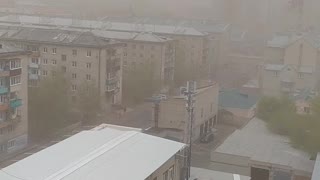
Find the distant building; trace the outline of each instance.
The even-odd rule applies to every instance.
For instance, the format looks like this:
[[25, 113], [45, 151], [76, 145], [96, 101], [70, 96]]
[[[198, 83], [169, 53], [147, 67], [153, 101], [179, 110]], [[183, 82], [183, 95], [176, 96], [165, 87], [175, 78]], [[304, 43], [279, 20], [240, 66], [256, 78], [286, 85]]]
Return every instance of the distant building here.
[[309, 154], [300, 150], [294, 148], [290, 143], [289, 138], [279, 135], [274, 134], [267, 128], [267, 124], [263, 121], [257, 118], [254, 118], [242, 129], [236, 131], [230, 136], [216, 149], [211, 152], [211, 162], [210, 169], [231, 173], [234, 173], [242, 175], [249, 176], [254, 180], [310, 180], [315, 162], [311, 158]]
[[77, 180], [82, 179], [91, 180], [153, 180], [157, 179], [172, 180], [181, 180], [182, 170], [184, 166], [184, 160], [183, 156], [185, 145], [181, 143], [168, 140], [148, 135], [140, 132], [136, 129], [109, 125], [102, 125], [91, 130], [81, 132], [65, 140], [34, 154], [1, 170], [0, 175], [0, 180], [11, 180], [30, 179], [35, 180], [54, 179]]
[[4, 31], [0, 37], [1, 41], [5, 42], [17, 47], [20, 47], [26, 50], [32, 51], [32, 57], [29, 63], [29, 86], [38, 86], [39, 80], [50, 76], [54, 76], [58, 73], [64, 73], [66, 78], [70, 80], [71, 84], [70, 91], [71, 97], [76, 94], [81, 85], [85, 83], [92, 83], [98, 89], [103, 101], [104, 105], [116, 104], [120, 104], [122, 99], [122, 63], [123, 51], [122, 53], [123, 43], [117, 41], [107, 40], [97, 36], [90, 32], [71, 31], [67, 30], [48, 29], [23, 28], [23, 29]]
[[[207, 134], [216, 124], [218, 120], [217, 118], [218, 108], [218, 99], [219, 87], [217, 83], [211, 85], [197, 89], [194, 98], [194, 111], [193, 134], [193, 139], [195, 140], [200, 138]], [[179, 138], [183, 137], [187, 127], [188, 115], [186, 108], [186, 97], [182, 95], [176, 96], [160, 102], [159, 109], [159, 119], [156, 125], [156, 127], [164, 129], [170, 129], [180, 131], [182, 135]], [[184, 139], [180, 139], [181, 142]]]
[[23, 148], [27, 145], [28, 141], [28, 63], [30, 58], [31, 52], [23, 50], [10, 46], [4, 44], [0, 44], [0, 158], [3, 154], [4, 156], [8, 153], [11, 153]]
[[319, 88], [320, 77], [319, 79], [320, 69], [320, 49], [319, 38], [316, 33], [312, 32], [306, 34], [298, 33], [291, 33], [275, 37], [270, 41], [268, 42], [268, 46], [265, 55], [265, 65], [261, 68], [260, 77], [260, 85], [262, 94], [265, 95], [278, 96], [282, 94], [291, 94], [298, 90], [307, 89], [311, 91], [317, 91]]
[[217, 171], [216, 171], [205, 169], [193, 167], [191, 169], [191, 175], [190, 180], [196, 180], [194, 179], [205, 180], [215, 180], [213, 179], [222, 180], [250, 180], [251, 178], [247, 176], [243, 176], [238, 174], [228, 173]]

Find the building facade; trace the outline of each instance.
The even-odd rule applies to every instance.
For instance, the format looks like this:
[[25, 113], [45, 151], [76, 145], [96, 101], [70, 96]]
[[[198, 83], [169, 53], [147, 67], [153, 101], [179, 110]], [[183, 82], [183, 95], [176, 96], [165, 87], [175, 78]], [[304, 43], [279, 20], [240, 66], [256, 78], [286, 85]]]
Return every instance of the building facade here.
[[28, 141], [28, 64], [30, 57], [30, 52], [15, 48], [4, 44], [0, 44], [0, 156], [8, 154], [6, 153], [11, 153], [23, 148], [27, 145]]
[[311, 91], [317, 91], [319, 82], [320, 58], [319, 45], [317, 42], [317, 36], [312, 33], [305, 34], [307, 35], [291, 36], [284, 36], [278, 37], [269, 42], [265, 55], [265, 65], [261, 68], [260, 81], [261, 92], [265, 95], [272, 95], [278, 96], [284, 93], [287, 94], [291, 94], [297, 91], [302, 91], [306, 90]]
[[[218, 104], [218, 97], [219, 89], [218, 84], [214, 84], [206, 87], [201, 88], [197, 89], [196, 93], [194, 96], [194, 111], [193, 134], [193, 139], [195, 140], [200, 138], [207, 134], [214, 127], [217, 122]], [[159, 118], [157, 126], [158, 128], [171, 129], [179, 130], [185, 132], [187, 127], [188, 113], [186, 109], [186, 103], [185, 96], [177, 96], [160, 102], [159, 111]]]
[[175, 60], [176, 50], [176, 42], [172, 39], [168, 38], [164, 36], [160, 36], [153, 33], [142, 33], [122, 32], [106, 31], [96, 30], [92, 32], [98, 36], [105, 38], [118, 40], [126, 44], [123, 50], [123, 71], [126, 76], [128, 72], [143, 64], [152, 63], [154, 66], [154, 73], [155, 79], [161, 80], [163, 83], [173, 81], [174, 75]]
[[36, 86], [41, 79], [54, 76], [58, 73], [64, 73], [65, 77], [70, 81], [70, 88], [71, 96], [76, 93], [83, 84], [91, 84], [97, 88], [104, 103], [104, 105], [115, 104], [120, 104], [122, 96], [122, 63], [123, 51], [122, 53], [123, 44], [119, 42], [108, 40], [106, 40], [96, 36], [90, 32], [67, 31], [61, 30], [23, 28], [12, 34], [6, 33], [1, 36], [1, 40], [24, 49], [32, 51], [31, 59], [29, 63], [29, 82], [30, 86]]

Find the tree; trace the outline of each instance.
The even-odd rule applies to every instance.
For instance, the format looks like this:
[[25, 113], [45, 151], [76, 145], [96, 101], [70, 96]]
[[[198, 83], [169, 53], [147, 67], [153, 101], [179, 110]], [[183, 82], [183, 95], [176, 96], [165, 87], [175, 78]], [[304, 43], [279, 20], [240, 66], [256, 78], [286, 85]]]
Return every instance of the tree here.
[[96, 114], [100, 112], [101, 110], [100, 101], [101, 97], [100, 96], [99, 91], [95, 84], [90, 82], [83, 82], [78, 89], [77, 94], [76, 108], [80, 113], [82, 115], [82, 119], [86, 122], [90, 121], [88, 120], [93, 120], [96, 118]]
[[128, 104], [134, 103], [133, 104], [142, 102], [146, 97], [150, 96], [158, 90], [160, 89], [161, 83], [160, 79], [156, 78], [158, 76], [154, 76], [154, 72], [155, 67], [153, 63], [144, 63], [146, 64], [141, 64], [138, 66], [129, 70], [128, 74], [125, 75], [123, 82], [123, 95], [124, 101]]
[[38, 88], [30, 88], [29, 93], [29, 120], [30, 132], [35, 138], [44, 136], [56, 129], [63, 126], [67, 121], [69, 117], [70, 107], [68, 95], [68, 91], [70, 87], [68, 81], [64, 78], [63, 73], [56, 73], [55, 77], [49, 77], [41, 80]]

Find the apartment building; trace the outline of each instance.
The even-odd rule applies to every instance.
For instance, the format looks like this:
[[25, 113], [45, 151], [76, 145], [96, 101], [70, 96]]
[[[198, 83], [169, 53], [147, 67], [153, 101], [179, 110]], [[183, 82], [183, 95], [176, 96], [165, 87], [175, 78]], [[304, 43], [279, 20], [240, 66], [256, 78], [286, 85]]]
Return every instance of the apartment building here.
[[5, 155], [16, 151], [23, 148], [27, 145], [28, 141], [28, 61], [29, 61], [31, 52], [26, 51], [10, 46], [4, 44], [0, 44], [0, 157]]
[[[153, 136], [142, 133], [141, 130], [130, 128], [103, 124], [91, 130], [81, 132], [69, 138], [30, 156], [5, 168], [0, 171], [0, 180], [7, 180], [30, 179], [34, 180], [55, 179], [76, 180], [80, 179], [109, 180], [182, 180], [185, 159], [183, 155], [185, 147], [185, 144]], [[47, 164], [44, 167], [43, 163]]]
[[49, 76], [54, 76], [58, 73], [62, 72], [71, 83], [70, 88], [71, 96], [76, 93], [80, 86], [84, 83], [94, 84], [99, 91], [100, 95], [103, 100], [103, 105], [117, 104], [121, 104], [122, 84], [122, 60], [123, 54], [122, 50], [123, 44], [115, 41], [105, 39], [95, 36], [92, 32], [87, 32], [53, 29], [22, 28], [10, 33], [11, 32], [4, 33], [0, 38], [3, 41], [22, 48], [32, 51], [31, 59], [29, 65], [29, 79], [30, 85], [36, 86], [38, 81]]
[[[194, 111], [193, 134], [193, 139], [196, 140], [205, 135], [214, 127], [217, 122], [218, 105], [219, 87], [217, 83], [211, 85], [203, 87], [197, 89], [194, 98]], [[185, 96], [179, 95], [160, 102], [159, 109], [159, 116], [157, 124], [157, 128], [172, 129], [180, 131], [185, 132], [187, 127], [188, 113], [186, 109], [186, 101]]]
[[261, 68], [260, 85], [263, 95], [280, 95], [284, 93], [288, 94], [293, 93], [296, 91], [303, 91], [307, 89], [309, 91], [316, 91], [318, 88], [320, 68], [319, 63], [320, 63], [319, 38], [315, 33], [309, 33], [302, 36], [302, 34], [286, 36], [281, 36], [274, 39], [268, 43], [268, 47], [265, 56], [265, 65]]
[[101, 21], [85, 20], [62, 18], [36, 17], [38, 16], [12, 16], [6, 16], [0, 17], [0, 25], [8, 26], [13, 27], [39, 27], [48, 29], [59, 28], [65, 28], [71, 30], [100, 30], [104, 31], [127, 32], [136, 33], [147, 32], [151, 32], [154, 34], [167, 37], [177, 41], [176, 46], [177, 57], [183, 60], [190, 65], [196, 68], [200, 72], [207, 72], [206, 70], [209, 66], [208, 56], [209, 52], [205, 49], [208, 49], [208, 43], [206, 42], [208, 37], [207, 33], [201, 32], [190, 26], [164, 25], [149, 23], [148, 24], [135, 22], [129, 23], [113, 21]]
[[174, 40], [170, 38], [164, 36], [160, 36], [152, 33], [140, 33], [122, 32], [108, 31], [94, 30], [93, 33], [98, 36], [105, 38], [118, 40], [126, 44], [123, 50], [123, 68], [125, 76], [130, 69], [133, 69], [142, 64], [149, 63], [154, 63], [154, 68], [155, 78], [160, 80], [163, 82], [169, 82], [173, 80], [174, 76], [175, 56], [176, 44]]

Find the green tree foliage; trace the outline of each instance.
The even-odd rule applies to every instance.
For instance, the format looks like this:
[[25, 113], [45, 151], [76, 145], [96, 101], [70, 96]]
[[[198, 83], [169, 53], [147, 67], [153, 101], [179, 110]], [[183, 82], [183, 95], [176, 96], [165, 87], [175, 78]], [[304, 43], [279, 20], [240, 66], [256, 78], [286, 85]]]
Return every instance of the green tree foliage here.
[[138, 66], [129, 70], [123, 81], [123, 96], [125, 103], [130, 104], [134, 104], [142, 102], [146, 97], [153, 96], [151, 95], [160, 89], [161, 83], [160, 79], [155, 78], [154, 73], [155, 68], [153, 63], [144, 63], [146, 64], [141, 64]]
[[98, 114], [101, 110], [100, 98], [101, 99], [98, 88], [96, 87], [95, 83], [89, 82], [83, 82], [78, 89], [77, 94], [76, 108], [80, 113], [82, 115], [82, 119], [86, 122], [88, 122], [89, 120], [93, 120], [96, 118], [97, 112]]
[[312, 103], [312, 114], [308, 114], [302, 115], [296, 113], [295, 109], [295, 105], [289, 98], [283, 97], [284, 98], [263, 97], [259, 103], [258, 106], [257, 116], [267, 122], [269, 128], [276, 133], [288, 136], [291, 140], [293, 146], [297, 148], [302, 149], [311, 154], [314, 154], [320, 151], [320, 121], [319, 117], [320, 113], [320, 98], [316, 98]]
[[46, 135], [51, 132], [60, 127], [64, 126], [69, 116], [70, 105], [68, 99], [68, 91], [70, 87], [68, 81], [64, 77], [62, 73], [57, 73], [55, 77], [49, 77], [40, 81], [39, 87], [35, 88], [30, 88], [29, 93], [29, 120], [30, 132], [35, 138], [40, 137]]

